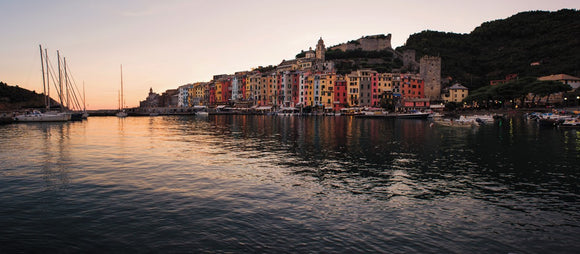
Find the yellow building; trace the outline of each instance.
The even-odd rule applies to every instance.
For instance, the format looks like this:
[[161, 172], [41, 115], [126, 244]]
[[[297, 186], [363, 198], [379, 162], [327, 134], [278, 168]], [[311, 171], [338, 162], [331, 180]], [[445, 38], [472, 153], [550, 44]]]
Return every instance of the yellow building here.
[[195, 83], [193, 87], [194, 93], [193, 99], [192, 102], [192, 106], [201, 105], [203, 105], [204, 97], [204, 92], [206, 89], [206, 87], [207, 83], [203, 82], [197, 82], [199, 83]]
[[268, 79], [270, 78], [269, 75], [263, 74], [260, 76], [260, 80], [258, 82], [259, 92], [258, 96], [258, 100], [260, 103], [260, 105], [268, 105], [268, 88], [267, 90], [268, 84]]
[[223, 102], [222, 88], [223, 84], [224, 86], [223, 81], [219, 80], [215, 82], [215, 98], [216, 102]]
[[274, 105], [276, 101], [277, 91], [277, 84], [278, 84], [277, 80], [277, 76], [276, 72], [272, 72], [267, 75], [266, 94], [266, 105]]
[[333, 107], [334, 97], [334, 86], [336, 83], [337, 77], [335, 73], [327, 73], [322, 75], [321, 74], [320, 83], [321, 87], [320, 88], [321, 93], [320, 94], [321, 96], [320, 103], [323, 104], [325, 108], [328, 107], [332, 108]]
[[305, 89], [305, 95], [306, 105], [309, 106], [314, 106], [315, 104], [314, 91], [314, 85], [315, 79], [316, 79], [320, 78], [316, 75], [318, 74], [311, 74], [306, 77], [305, 84], [304, 83]]
[[399, 84], [401, 79], [400, 74], [396, 73], [379, 73], [378, 76], [378, 91], [377, 91], [379, 95], [383, 93], [384, 92], [391, 92], [395, 86]]
[[447, 92], [443, 94], [442, 99], [446, 102], [462, 102], [468, 95], [468, 88], [465, 87], [459, 84], [455, 84], [447, 89]]
[[248, 100], [257, 101], [258, 101], [258, 94], [259, 90], [258, 88], [259, 80], [261, 79], [261, 75], [258, 73], [253, 73], [255, 74], [248, 75], [246, 82], [246, 93], [245, 95]]

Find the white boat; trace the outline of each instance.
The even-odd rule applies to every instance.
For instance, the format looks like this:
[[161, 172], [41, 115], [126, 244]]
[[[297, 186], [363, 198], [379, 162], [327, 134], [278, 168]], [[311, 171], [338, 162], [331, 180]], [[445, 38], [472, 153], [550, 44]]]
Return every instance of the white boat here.
[[128, 114], [127, 113], [124, 108], [123, 93], [123, 81], [122, 68], [122, 64], [121, 66], [121, 88], [119, 96], [119, 112], [115, 114], [117, 115], [115, 116], [122, 118], [127, 117]]
[[475, 121], [479, 123], [480, 124], [492, 124], [494, 121], [493, 115], [469, 115], [467, 116], [462, 116], [459, 118], [463, 117], [463, 121]]
[[16, 121], [23, 122], [62, 122], [69, 121], [71, 117], [71, 115], [67, 113], [55, 112], [51, 112], [43, 113], [37, 110], [33, 110], [35, 111], [25, 113], [25, 114], [15, 116], [14, 118]]
[[121, 110], [123, 111], [120, 111], [117, 113], [116, 114], [117, 117], [122, 117], [120, 118], [126, 117], [128, 116], [127, 112], [125, 110]]
[[382, 108], [366, 108], [361, 112], [366, 116], [384, 116], [388, 114], [388, 112], [383, 110]]
[[207, 106], [194, 106], [193, 109], [195, 110], [196, 114], [196, 115], [203, 116], [208, 116], [209, 114]]
[[569, 128], [580, 128], [580, 117], [578, 116], [574, 117], [567, 118], [559, 125], [560, 127]]
[[440, 118], [442, 119], [434, 119], [434, 123], [438, 125], [450, 127], [476, 127], [480, 125], [480, 123], [474, 119], [465, 118], [464, 116], [460, 116], [460, 118], [458, 119]]

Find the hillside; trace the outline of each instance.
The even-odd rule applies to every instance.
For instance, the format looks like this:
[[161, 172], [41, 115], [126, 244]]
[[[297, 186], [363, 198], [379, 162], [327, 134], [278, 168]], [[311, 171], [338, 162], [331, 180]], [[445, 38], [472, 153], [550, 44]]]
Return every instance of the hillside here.
[[404, 46], [397, 48], [400, 53], [406, 49], [414, 49], [418, 60], [423, 55], [441, 56], [442, 60], [442, 76], [448, 76], [470, 88], [476, 88], [489, 84], [490, 80], [502, 79], [508, 74], [515, 73], [521, 76], [541, 76], [559, 73], [564, 73], [576, 76], [580, 76], [580, 11], [566, 9], [554, 12], [540, 11], [522, 12], [506, 19], [487, 22], [476, 28], [469, 34], [461, 34], [431, 31], [424, 31], [410, 36]]
[[343, 51], [338, 49], [333, 50], [328, 50], [326, 53], [326, 59], [334, 61], [337, 73], [342, 74], [346, 74], [358, 69], [371, 69], [380, 73], [389, 72], [396, 68], [400, 68], [402, 65], [402, 61], [394, 57], [392, 50], [370, 51], [364, 51], [359, 49]]
[[[34, 91], [30, 91], [26, 89], [21, 88], [17, 86], [10, 86], [5, 83], [0, 82], [0, 111], [18, 110], [24, 108], [41, 108], [45, 107], [45, 98], [43, 94], [39, 94]], [[53, 99], [50, 105], [58, 105]]]
[[[337, 73], [342, 74], [346, 74], [359, 69], [371, 69], [381, 73], [387, 72], [391, 72], [401, 67], [403, 63], [397, 56], [395, 51], [391, 47], [390, 39], [392, 35], [382, 35], [377, 35], [362, 37], [358, 40], [354, 40], [327, 48], [325, 56], [325, 59], [334, 62]], [[307, 53], [304, 51], [296, 55], [296, 58], [303, 58]]]

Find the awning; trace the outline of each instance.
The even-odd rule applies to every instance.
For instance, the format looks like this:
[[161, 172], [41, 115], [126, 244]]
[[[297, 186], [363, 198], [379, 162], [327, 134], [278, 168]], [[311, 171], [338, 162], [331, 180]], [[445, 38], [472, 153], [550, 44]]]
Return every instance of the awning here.
[[271, 110], [272, 108], [272, 106], [260, 106], [262, 107], [258, 107], [257, 110]]

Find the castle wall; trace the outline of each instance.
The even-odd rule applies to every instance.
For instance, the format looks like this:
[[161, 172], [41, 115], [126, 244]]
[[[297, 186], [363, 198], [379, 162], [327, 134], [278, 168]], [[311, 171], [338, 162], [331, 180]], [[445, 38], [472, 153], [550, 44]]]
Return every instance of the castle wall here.
[[369, 36], [361, 38], [355, 41], [358, 43], [346, 43], [330, 48], [334, 50], [339, 49], [342, 51], [346, 51], [350, 50], [361, 49], [364, 51], [379, 51], [383, 50], [392, 49], [391, 42], [391, 33], [385, 36], [381, 35]]

